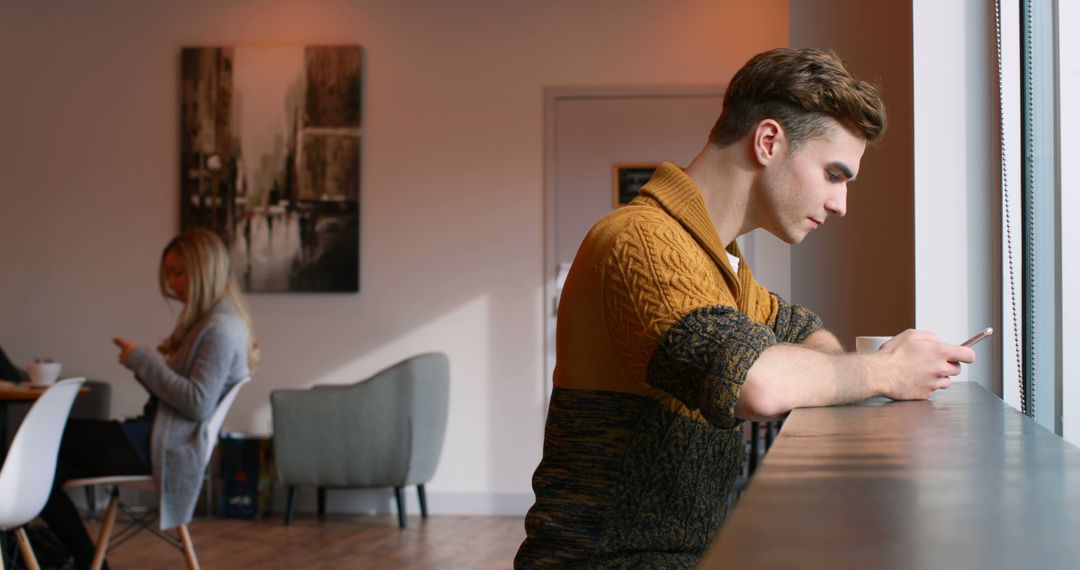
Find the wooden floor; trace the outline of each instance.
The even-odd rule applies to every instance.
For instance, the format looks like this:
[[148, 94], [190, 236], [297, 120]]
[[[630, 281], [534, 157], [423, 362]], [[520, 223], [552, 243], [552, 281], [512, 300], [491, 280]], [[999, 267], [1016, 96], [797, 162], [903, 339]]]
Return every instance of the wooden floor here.
[[[408, 528], [399, 531], [396, 515], [346, 516], [329, 515], [322, 521], [313, 516], [297, 517], [291, 527], [284, 527], [280, 517], [258, 521], [232, 519], [198, 520], [189, 526], [202, 569], [275, 569], [280, 568], [393, 569], [511, 569], [514, 556], [525, 535], [522, 517], [432, 516], [423, 521], [419, 516], [408, 516]], [[182, 554], [150, 533], [142, 532], [110, 553], [108, 560], [112, 569], [184, 568]]]

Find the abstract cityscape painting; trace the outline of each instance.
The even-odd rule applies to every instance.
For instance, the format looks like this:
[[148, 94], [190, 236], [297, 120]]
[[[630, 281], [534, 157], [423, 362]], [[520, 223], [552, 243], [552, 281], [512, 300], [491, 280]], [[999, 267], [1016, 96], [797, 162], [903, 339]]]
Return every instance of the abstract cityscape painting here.
[[253, 292], [358, 292], [359, 288], [362, 73], [361, 46], [298, 46], [290, 47], [184, 47], [181, 56], [181, 228], [205, 227], [218, 232], [230, 249], [234, 269], [245, 290]]

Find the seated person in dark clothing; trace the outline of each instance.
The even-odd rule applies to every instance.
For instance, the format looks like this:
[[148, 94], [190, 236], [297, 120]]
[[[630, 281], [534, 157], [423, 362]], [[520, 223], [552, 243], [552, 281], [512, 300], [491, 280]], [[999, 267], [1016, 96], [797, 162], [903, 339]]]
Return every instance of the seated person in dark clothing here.
[[0, 347], [0, 380], [6, 380], [15, 382], [23, 380], [25, 376], [19, 368], [14, 365]]

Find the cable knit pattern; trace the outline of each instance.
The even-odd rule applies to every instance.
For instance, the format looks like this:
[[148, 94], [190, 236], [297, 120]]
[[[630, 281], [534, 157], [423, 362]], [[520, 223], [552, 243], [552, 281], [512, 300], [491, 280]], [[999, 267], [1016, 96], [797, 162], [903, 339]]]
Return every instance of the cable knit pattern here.
[[719, 276], [711, 260], [701, 252], [692, 239], [660, 211], [639, 215], [635, 224], [617, 239], [605, 263], [608, 278], [604, 284], [608, 336], [629, 377], [644, 377], [648, 361], [660, 340], [679, 318], [694, 308], [722, 303], [734, 306], [736, 302], [725, 289]]
[[741, 258], [736, 244], [722, 245], [697, 187], [679, 167], [665, 162], [635, 200], [601, 219], [586, 236], [569, 273], [559, 301], [556, 366], [542, 459], [532, 479], [537, 501], [526, 516], [526, 538], [515, 559], [516, 568], [693, 568], [725, 519], [724, 504], [742, 463], [741, 424], [733, 413], [747, 372], [763, 350], [778, 341], [797, 342], [821, 323], [810, 311], [782, 302], [756, 281], [744, 259], [735, 273], [727, 254]]

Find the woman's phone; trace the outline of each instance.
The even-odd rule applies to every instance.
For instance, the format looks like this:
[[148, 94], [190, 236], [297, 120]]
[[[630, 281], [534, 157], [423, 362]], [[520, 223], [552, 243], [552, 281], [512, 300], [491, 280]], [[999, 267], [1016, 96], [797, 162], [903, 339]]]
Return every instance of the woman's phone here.
[[992, 335], [993, 331], [993, 327], [988, 327], [971, 338], [964, 342], [961, 346], [967, 347], [971, 347], [988, 336]]

